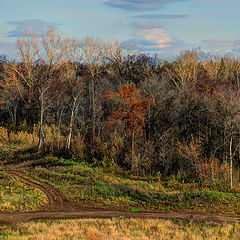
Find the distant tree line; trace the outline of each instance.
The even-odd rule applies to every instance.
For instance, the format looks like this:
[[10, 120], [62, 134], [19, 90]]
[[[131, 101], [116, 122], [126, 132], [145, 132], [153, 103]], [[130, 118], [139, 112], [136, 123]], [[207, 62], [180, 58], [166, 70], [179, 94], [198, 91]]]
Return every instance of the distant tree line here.
[[4, 57], [0, 57], [0, 124], [12, 131], [18, 131], [27, 130], [30, 134], [37, 125], [38, 132], [38, 148], [42, 151], [49, 151], [48, 141], [46, 135], [46, 127], [52, 126], [55, 130], [56, 138], [52, 151], [65, 151], [71, 153], [78, 161], [84, 160], [106, 166], [116, 166], [140, 175], [154, 175], [160, 173], [164, 176], [178, 174], [210, 180], [221, 179], [229, 180], [232, 184], [234, 170], [237, 175], [240, 163], [240, 62], [238, 58], [211, 56], [198, 49], [182, 52], [172, 61], [161, 60], [156, 56], [150, 56], [140, 52], [135, 46], [123, 46], [118, 42], [111, 41], [107, 42], [88, 37], [81, 41], [65, 39], [52, 28], [41, 37], [24, 33], [23, 37], [17, 41], [19, 59], [9, 61]]

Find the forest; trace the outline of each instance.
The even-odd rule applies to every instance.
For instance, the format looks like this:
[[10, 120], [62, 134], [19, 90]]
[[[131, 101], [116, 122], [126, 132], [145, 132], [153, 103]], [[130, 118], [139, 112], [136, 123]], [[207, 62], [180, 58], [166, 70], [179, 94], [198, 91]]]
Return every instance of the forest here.
[[0, 59], [0, 143], [8, 142], [21, 145], [25, 142], [42, 152], [59, 154], [77, 162], [86, 162], [95, 166], [101, 166], [111, 169], [120, 169], [134, 175], [143, 176], [159, 176], [163, 177], [178, 176], [184, 180], [195, 179], [213, 182], [218, 181], [228, 182], [230, 186], [239, 183], [240, 158], [240, 61], [237, 57], [212, 55], [205, 53], [199, 48], [180, 52], [178, 56], [170, 60], [161, 59], [156, 55], [150, 55], [143, 52], [134, 45], [123, 45], [117, 41], [103, 41], [89, 36], [82, 40], [67, 39], [53, 28], [40, 36], [25, 32], [17, 42], [18, 55], [14, 60], [2, 55]]

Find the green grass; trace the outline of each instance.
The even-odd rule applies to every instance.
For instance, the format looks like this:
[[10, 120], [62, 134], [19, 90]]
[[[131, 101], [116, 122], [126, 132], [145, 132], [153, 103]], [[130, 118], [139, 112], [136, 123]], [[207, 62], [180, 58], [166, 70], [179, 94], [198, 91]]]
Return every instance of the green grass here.
[[172, 179], [161, 181], [155, 179], [147, 180], [138, 179], [133, 177], [128, 177], [106, 171], [106, 169], [98, 167], [92, 167], [83, 163], [77, 163], [73, 166], [61, 166], [61, 164], [56, 166], [43, 165], [25, 169], [24, 171], [41, 180], [46, 181], [57, 189], [62, 192], [66, 199], [79, 206], [110, 209], [116, 209], [130, 211], [132, 209], [156, 211], [169, 212], [201, 212], [216, 213], [236, 216], [240, 216], [240, 196], [239, 185], [232, 189], [223, 183], [219, 184], [201, 183], [192, 182], [187, 183]]
[[27, 186], [15, 178], [11, 176], [6, 174], [2, 174], [0, 177], [0, 211], [9, 211], [13, 212], [20, 211], [28, 211], [35, 210], [42, 206], [47, 200], [46, 196], [40, 190], [30, 187]]
[[[23, 151], [15, 153], [16, 158], [21, 164], [24, 162], [32, 164], [17, 169], [40, 180], [47, 182], [62, 193], [69, 202], [81, 207], [86, 207], [132, 211], [137, 208], [140, 211], [182, 212], [196, 212], [222, 214], [234, 216], [240, 216], [240, 186], [238, 185], [231, 189], [229, 188], [228, 184], [219, 182], [209, 183], [197, 180], [193, 180], [180, 176], [164, 179], [157, 177], [140, 177], [129, 175], [122, 171], [115, 172], [101, 167], [94, 167], [85, 163], [78, 163], [73, 160], [63, 159], [65, 158], [49, 155], [45, 156], [35, 151]], [[3, 156], [7, 159], [6, 154], [5, 152]], [[7, 168], [7, 164], [3, 167]]]
[[137, 208], [133, 208], [129, 210], [132, 212], [139, 212], [139, 209]]

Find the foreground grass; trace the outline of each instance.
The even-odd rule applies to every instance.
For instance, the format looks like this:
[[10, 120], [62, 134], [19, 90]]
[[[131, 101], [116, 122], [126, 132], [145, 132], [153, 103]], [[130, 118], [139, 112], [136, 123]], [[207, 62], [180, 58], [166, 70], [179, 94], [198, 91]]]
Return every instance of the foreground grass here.
[[13, 240], [17, 239], [26, 240], [41, 240], [46, 239], [50, 240], [61, 239], [67, 240], [74, 239], [99, 240], [142, 240], [171, 239], [186, 240], [184, 239], [199, 240], [204, 239], [211, 240], [215, 239], [229, 240], [227, 239], [235, 240], [240, 239], [240, 226], [236, 224], [219, 224], [199, 222], [195, 222], [160, 220], [125, 219], [117, 218], [110, 220], [93, 219], [79, 220], [69, 220], [47, 221], [40, 221], [24, 223], [20, 223], [15, 225], [5, 226], [0, 226], [0, 238], [3, 239]]
[[11, 176], [6, 174], [2, 174], [0, 177], [0, 211], [8, 211], [12, 212], [19, 211], [26, 211], [35, 210], [42, 206], [47, 200], [46, 196], [40, 190], [30, 187], [27, 186], [15, 178]]

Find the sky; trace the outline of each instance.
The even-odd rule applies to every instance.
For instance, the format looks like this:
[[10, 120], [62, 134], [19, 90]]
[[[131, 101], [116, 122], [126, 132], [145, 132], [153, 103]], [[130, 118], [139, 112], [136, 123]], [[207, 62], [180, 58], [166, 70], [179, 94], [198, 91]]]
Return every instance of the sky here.
[[83, 39], [87, 36], [92, 36], [104, 40], [118, 40], [123, 44], [132, 43], [136, 43], [139, 48], [148, 53], [153, 54], [157, 53], [161, 56], [175, 56], [182, 50], [191, 49], [199, 47], [206, 52], [225, 54], [240, 55], [240, 0], [66, 0], [0, 0], [0, 55], [5, 54], [11, 57], [17, 56], [16, 43], [17, 38], [21, 38], [23, 31], [33, 32], [41, 32], [51, 27], [56, 27], [58, 31], [71, 38]]

